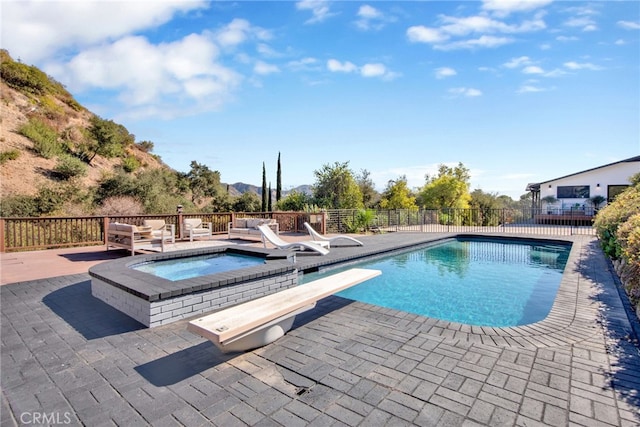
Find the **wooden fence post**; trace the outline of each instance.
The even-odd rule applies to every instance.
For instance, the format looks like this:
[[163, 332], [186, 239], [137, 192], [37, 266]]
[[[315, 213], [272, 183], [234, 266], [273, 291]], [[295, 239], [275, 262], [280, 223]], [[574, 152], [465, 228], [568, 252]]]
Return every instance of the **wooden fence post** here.
[[104, 243], [107, 247], [108, 245], [108, 233], [109, 225], [110, 221], [108, 216], [104, 216], [106, 217], [103, 217], [103, 237]]
[[4, 218], [0, 218], [0, 253], [4, 253], [5, 251], [5, 222]]

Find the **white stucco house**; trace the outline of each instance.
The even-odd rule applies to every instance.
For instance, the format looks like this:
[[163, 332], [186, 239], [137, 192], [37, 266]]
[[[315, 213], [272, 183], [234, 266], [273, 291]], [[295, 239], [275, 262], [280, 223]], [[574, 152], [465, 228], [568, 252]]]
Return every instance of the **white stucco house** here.
[[[532, 193], [532, 203], [534, 208], [539, 209], [542, 215], [556, 215], [571, 214], [593, 216], [595, 209], [602, 207], [615, 198], [618, 194], [626, 189], [631, 183], [630, 178], [634, 175], [640, 173], [640, 155], [630, 158], [539, 183], [529, 183], [526, 189]], [[600, 196], [604, 198], [603, 202], [594, 207], [594, 196]]]

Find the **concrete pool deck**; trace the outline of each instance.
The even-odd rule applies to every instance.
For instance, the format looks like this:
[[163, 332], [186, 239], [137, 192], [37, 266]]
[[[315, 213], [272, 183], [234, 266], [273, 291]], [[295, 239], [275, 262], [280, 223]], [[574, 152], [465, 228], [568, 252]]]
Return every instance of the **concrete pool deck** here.
[[[91, 296], [89, 275], [84, 273], [14, 283], [1, 287], [2, 339], [2, 425], [39, 424], [102, 425], [285, 425], [347, 425], [354, 426], [377, 425], [640, 425], [640, 357], [638, 344], [616, 280], [597, 242], [592, 236], [553, 236], [553, 240], [570, 240], [575, 244], [563, 280], [567, 293], [548, 324], [519, 328], [481, 328], [451, 323], [334, 297], [323, 299], [316, 309], [299, 316], [290, 333], [268, 346], [247, 353], [223, 355], [209, 342], [186, 331], [186, 320], [149, 329]], [[366, 236], [364, 251], [417, 239], [417, 233], [391, 233], [380, 236]], [[354, 248], [331, 248], [337, 259], [358, 250]], [[309, 266], [319, 261], [317, 256], [298, 256], [298, 263]]]

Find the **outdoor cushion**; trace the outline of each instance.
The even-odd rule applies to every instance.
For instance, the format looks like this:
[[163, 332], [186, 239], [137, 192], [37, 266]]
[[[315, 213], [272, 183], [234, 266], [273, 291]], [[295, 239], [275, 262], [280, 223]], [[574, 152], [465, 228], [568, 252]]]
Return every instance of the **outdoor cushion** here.
[[143, 222], [144, 226], [151, 227], [153, 231], [154, 230], [160, 230], [164, 228], [166, 224], [165, 220], [159, 219], [145, 219]]

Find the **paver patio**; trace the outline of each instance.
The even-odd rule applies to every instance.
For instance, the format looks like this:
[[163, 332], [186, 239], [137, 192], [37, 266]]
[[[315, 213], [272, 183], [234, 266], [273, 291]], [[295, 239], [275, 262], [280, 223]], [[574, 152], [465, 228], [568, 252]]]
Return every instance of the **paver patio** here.
[[[637, 320], [628, 316], [614, 274], [593, 236], [573, 236], [574, 250], [565, 271], [565, 280], [575, 292], [553, 311], [565, 322], [522, 328], [478, 328], [438, 320], [334, 297], [323, 299], [315, 309], [297, 317], [293, 331], [268, 346], [242, 354], [222, 355], [211, 343], [186, 331], [186, 320], [150, 330], [91, 296], [89, 274], [76, 274], [1, 286], [2, 426], [52, 424], [99, 426], [103, 425], [270, 426], [492, 425], [543, 425], [628, 426], [640, 424], [640, 352], [634, 329]], [[401, 238], [402, 232], [368, 238], [364, 248]], [[313, 257], [298, 257], [300, 263], [316, 262]]]

